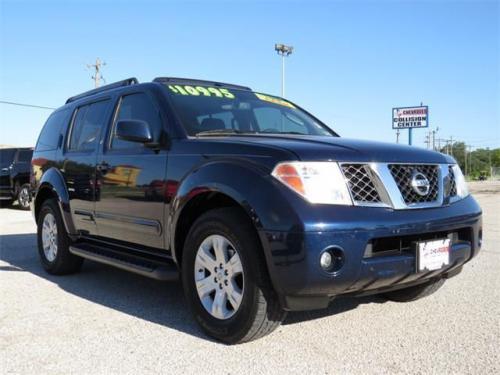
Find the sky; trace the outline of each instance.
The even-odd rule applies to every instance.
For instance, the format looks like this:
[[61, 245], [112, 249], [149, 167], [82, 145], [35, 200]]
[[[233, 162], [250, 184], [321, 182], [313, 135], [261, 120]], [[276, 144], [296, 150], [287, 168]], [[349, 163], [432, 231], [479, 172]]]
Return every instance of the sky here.
[[[273, 47], [276, 42], [294, 45], [294, 53], [286, 59], [286, 97], [311, 112], [344, 137], [396, 142], [396, 135], [391, 122], [391, 108], [401, 106], [428, 105], [431, 129], [439, 128], [436, 138], [464, 141], [474, 147], [500, 147], [500, 1], [196, 1], [22, 1], [0, 0], [0, 100], [54, 107], [62, 106], [68, 97], [93, 88], [92, 73], [86, 66], [98, 57], [107, 63], [102, 72], [107, 83], [135, 76], [142, 82], [161, 76], [198, 78], [247, 85], [257, 91], [279, 95], [281, 87], [281, 62]], [[0, 145], [33, 146], [50, 111], [9, 105], [0, 103]], [[413, 132], [414, 145], [425, 147], [426, 129], [418, 129]], [[402, 131], [400, 142], [407, 143], [407, 131]]]

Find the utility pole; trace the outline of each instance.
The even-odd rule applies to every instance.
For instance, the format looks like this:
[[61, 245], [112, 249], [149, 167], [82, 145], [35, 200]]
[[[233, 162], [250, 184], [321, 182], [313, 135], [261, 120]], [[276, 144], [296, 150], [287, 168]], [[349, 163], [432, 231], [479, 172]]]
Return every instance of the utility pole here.
[[472, 146], [470, 145], [467, 147], [469, 148], [468, 152], [469, 158], [469, 173], [472, 173], [473, 169], [472, 159], [473, 161]]
[[489, 176], [491, 180], [492, 177], [492, 172], [493, 172], [491, 160], [491, 152], [488, 146], [487, 151], [488, 149], [489, 165]]
[[453, 138], [454, 137], [450, 136], [450, 141], [449, 139], [450, 145], [450, 153], [449, 153], [453, 158]]
[[281, 96], [285, 98], [285, 57], [287, 57], [292, 54], [294, 48], [293, 46], [289, 46], [282, 44], [275, 44], [275, 50], [282, 58], [282, 75]]
[[444, 144], [443, 149], [445, 150], [443, 151], [446, 155], [448, 152], [448, 140], [443, 138], [439, 138], [438, 140], [439, 144], [439, 150], [441, 150], [441, 142], [445, 143]]
[[436, 151], [436, 134], [439, 130], [439, 127], [438, 127], [434, 130], [432, 130], [432, 150]]
[[430, 147], [430, 141], [431, 133], [430, 131], [426, 133], [425, 140], [426, 148], [429, 149]]
[[465, 176], [467, 176], [467, 169], [468, 171], [467, 166], [467, 146], [468, 145], [464, 144], [464, 159], [465, 163], [464, 172]]
[[92, 78], [94, 81], [95, 88], [98, 88], [100, 84], [101, 79], [102, 80], [104, 81], [101, 71], [102, 66], [106, 65], [106, 63], [101, 61], [99, 58], [97, 58], [95, 64], [87, 64], [87, 68], [90, 69], [94, 69], [94, 76], [93, 74]]

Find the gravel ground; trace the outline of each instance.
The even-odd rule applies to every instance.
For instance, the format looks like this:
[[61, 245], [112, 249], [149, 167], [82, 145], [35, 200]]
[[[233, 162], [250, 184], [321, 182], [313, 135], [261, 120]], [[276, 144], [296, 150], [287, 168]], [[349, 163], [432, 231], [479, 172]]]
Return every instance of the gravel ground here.
[[161, 373], [272, 374], [378, 373], [500, 373], [500, 250], [494, 244], [500, 240], [500, 189], [494, 184], [486, 189], [472, 188], [484, 211], [484, 246], [481, 254], [470, 263], [459, 276], [448, 281], [442, 289], [428, 298], [408, 304], [389, 303], [377, 297], [336, 299], [325, 311], [290, 314], [284, 324], [273, 334], [258, 341], [232, 347], [217, 343], [204, 336], [188, 312], [179, 284], [157, 282], [92, 262], [86, 262], [80, 275], [53, 277], [43, 272], [36, 253], [35, 227], [30, 213], [14, 209], [0, 209], [0, 373], [45, 374]]

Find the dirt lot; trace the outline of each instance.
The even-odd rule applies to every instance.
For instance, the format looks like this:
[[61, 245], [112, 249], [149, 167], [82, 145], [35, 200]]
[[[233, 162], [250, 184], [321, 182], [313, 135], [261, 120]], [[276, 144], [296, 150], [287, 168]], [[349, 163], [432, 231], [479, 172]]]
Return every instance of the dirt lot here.
[[283, 326], [270, 336], [252, 343], [230, 347], [212, 341], [203, 335], [189, 314], [179, 284], [157, 282], [87, 261], [81, 273], [73, 276], [55, 277], [45, 274], [40, 265], [36, 252], [35, 226], [29, 213], [12, 208], [0, 210], [0, 373], [44, 374], [165, 373], [241, 374], [272, 373], [322, 374], [329, 373], [500, 373], [500, 249], [495, 244], [500, 241], [500, 183], [471, 183], [471, 188], [484, 210], [484, 246], [481, 254], [458, 276], [448, 281], [438, 293], [425, 299], [408, 304], [386, 302], [378, 297], [337, 299], [326, 311], [290, 314]]

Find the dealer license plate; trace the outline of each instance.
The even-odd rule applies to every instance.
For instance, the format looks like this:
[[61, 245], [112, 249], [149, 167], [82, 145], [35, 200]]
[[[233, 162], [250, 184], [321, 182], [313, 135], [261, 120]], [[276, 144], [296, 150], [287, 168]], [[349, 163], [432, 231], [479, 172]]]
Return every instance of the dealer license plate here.
[[418, 272], [424, 271], [428, 271], [437, 270], [449, 264], [450, 246], [450, 239], [438, 239], [440, 240], [435, 240], [420, 242], [417, 243], [417, 266]]

